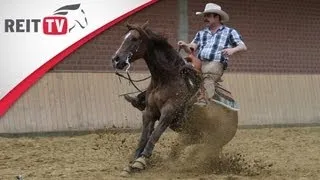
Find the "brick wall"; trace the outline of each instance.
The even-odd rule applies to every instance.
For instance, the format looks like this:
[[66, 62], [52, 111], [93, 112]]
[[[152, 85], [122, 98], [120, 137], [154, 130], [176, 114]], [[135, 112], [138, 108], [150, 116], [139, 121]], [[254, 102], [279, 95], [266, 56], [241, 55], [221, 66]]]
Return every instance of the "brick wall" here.
[[[123, 40], [123, 36], [127, 30], [126, 25], [125, 27], [126, 22], [135, 23], [141, 24], [149, 20], [149, 27], [154, 31], [163, 35], [168, 38], [169, 42], [173, 44], [177, 41], [177, 27], [178, 23], [177, 14], [177, 0], [163, 0], [133, 15], [107, 30], [80, 48], [64, 60], [57, 65], [54, 69], [54, 71], [108, 71], [113, 70], [111, 63], [111, 57], [117, 49]], [[133, 70], [145, 70], [146, 68], [144, 61], [136, 61], [133, 67]]]
[[[230, 16], [230, 21], [226, 25], [233, 27], [239, 31], [243, 37], [248, 47], [248, 51], [242, 54], [238, 54], [230, 58], [229, 72], [272, 72], [281, 73], [285, 72], [292, 73], [320, 73], [320, 63], [319, 58], [320, 54], [319, 47], [320, 37], [317, 33], [320, 27], [320, 1], [316, 0], [307, 0], [303, 1], [295, 0], [284, 0], [280, 1], [276, 0], [244, 0], [240, 1], [228, 0], [215, 0]], [[53, 71], [105, 71], [112, 70], [110, 57], [116, 50], [121, 42], [123, 34], [126, 32], [125, 22], [128, 20], [132, 22], [142, 23], [149, 19], [150, 21], [150, 26], [153, 30], [165, 35], [171, 44], [175, 45], [177, 41], [178, 19], [178, 5], [177, 0], [161, 0], [161, 1], [144, 10], [134, 15], [115, 26], [109, 29], [82, 47], [56, 66]], [[195, 12], [203, 10], [205, 4], [213, 1], [199, 0], [188, 0], [189, 36], [191, 42], [196, 32], [203, 26], [202, 18], [194, 15]], [[135, 70], [146, 70], [143, 61], [137, 61], [134, 66]]]
[[[223, 9], [229, 14], [230, 20], [226, 25], [233, 27], [238, 30], [243, 37], [248, 47], [248, 51], [244, 54], [231, 56], [229, 70], [231, 72], [264, 72], [287, 73], [320, 73], [320, 63], [319, 59], [320, 53], [319, 48], [320, 36], [318, 34], [320, 26], [320, 1], [314, 0], [307, 0], [303, 1], [295, 0], [243, 0], [239, 1], [229, 0], [215, 0], [214, 2], [221, 5]], [[189, 23], [190, 27], [189, 38], [191, 40], [198, 29], [200, 29], [202, 24], [202, 19], [194, 14], [197, 11], [202, 11], [205, 4], [213, 1], [199, 0], [189, 0]]]

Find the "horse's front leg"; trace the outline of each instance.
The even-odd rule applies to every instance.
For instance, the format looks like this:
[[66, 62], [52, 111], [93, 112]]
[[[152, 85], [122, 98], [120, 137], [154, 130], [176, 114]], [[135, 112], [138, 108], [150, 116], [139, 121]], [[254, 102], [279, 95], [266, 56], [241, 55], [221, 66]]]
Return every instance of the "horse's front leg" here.
[[[135, 160], [140, 157], [148, 141], [148, 140], [154, 129], [155, 119], [153, 113], [150, 112], [152, 111], [144, 111], [143, 114], [143, 121], [142, 132], [139, 141], [138, 146], [134, 153], [134, 160]], [[132, 161], [131, 161], [128, 166], [123, 169], [122, 176], [126, 176], [130, 173], [131, 173], [133, 169], [143, 169], [145, 165], [143, 164], [142, 163], [142, 167], [133, 167], [132, 165]]]
[[163, 133], [168, 127], [173, 119], [174, 119], [174, 114], [172, 110], [172, 108], [167, 108], [161, 111], [161, 116], [159, 120], [159, 123], [155, 129], [152, 133], [147, 142], [141, 155], [138, 159], [136, 159], [132, 165], [132, 167], [140, 169], [144, 169], [146, 165], [146, 158], [149, 158], [152, 154], [152, 152], [156, 144]]
[[143, 115], [143, 127], [142, 131], [138, 145], [137, 149], [136, 150], [134, 155], [134, 159], [136, 159], [140, 157], [147, 143], [150, 136], [154, 130], [154, 128], [155, 120], [154, 120], [152, 115], [149, 114], [149, 112], [145, 112]]

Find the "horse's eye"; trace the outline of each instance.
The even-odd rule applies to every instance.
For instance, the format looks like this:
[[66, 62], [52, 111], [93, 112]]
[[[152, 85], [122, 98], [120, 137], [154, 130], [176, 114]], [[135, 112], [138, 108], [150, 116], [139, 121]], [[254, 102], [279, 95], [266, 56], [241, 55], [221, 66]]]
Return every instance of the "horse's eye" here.
[[137, 41], [139, 39], [134, 37], [133, 36], [132, 41]]

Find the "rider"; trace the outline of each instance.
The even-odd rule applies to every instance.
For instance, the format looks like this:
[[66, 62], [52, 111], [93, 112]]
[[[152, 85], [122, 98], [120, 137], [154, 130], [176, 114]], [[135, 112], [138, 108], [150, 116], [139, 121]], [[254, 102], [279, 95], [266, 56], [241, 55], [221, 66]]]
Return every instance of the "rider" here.
[[[188, 58], [194, 59], [199, 58], [202, 63], [201, 70], [203, 74], [204, 79], [204, 83], [205, 95], [199, 99], [201, 104], [202, 103], [206, 104], [208, 99], [213, 100], [217, 102], [233, 109], [233, 104], [224, 104], [226, 103], [221, 96], [217, 96], [215, 92], [215, 85], [221, 78], [223, 74], [224, 70], [226, 70], [227, 66], [228, 57], [239, 51], [244, 51], [248, 49], [242, 39], [241, 35], [234, 29], [230, 28], [222, 23], [229, 21], [229, 17], [227, 13], [223, 11], [219, 5], [212, 3], [208, 3], [205, 7], [204, 11], [195, 13], [198, 15], [203, 15], [203, 19], [206, 24], [205, 28], [197, 32], [193, 41], [189, 44], [182, 41], [178, 41], [178, 45], [183, 48], [188, 47], [195, 50], [197, 58], [192, 53], [189, 54]], [[133, 106], [139, 108], [137, 109], [143, 110], [145, 106], [144, 102], [145, 98], [145, 92], [140, 94], [136, 97], [125, 96], [125, 99], [130, 102]]]

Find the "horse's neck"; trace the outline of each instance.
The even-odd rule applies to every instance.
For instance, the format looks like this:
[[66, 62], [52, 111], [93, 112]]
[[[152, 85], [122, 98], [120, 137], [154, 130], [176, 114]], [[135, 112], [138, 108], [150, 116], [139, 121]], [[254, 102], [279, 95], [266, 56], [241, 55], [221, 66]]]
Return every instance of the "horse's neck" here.
[[164, 83], [173, 79], [178, 76], [179, 72], [179, 68], [183, 65], [184, 65], [184, 61], [183, 60], [174, 49], [158, 49], [157, 47], [153, 47], [153, 48], [148, 49], [147, 53], [144, 59], [145, 59], [147, 65], [151, 74], [153, 81], [157, 82], [161, 82]]

